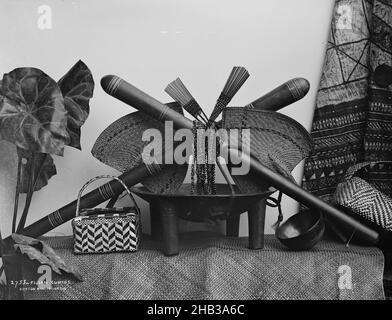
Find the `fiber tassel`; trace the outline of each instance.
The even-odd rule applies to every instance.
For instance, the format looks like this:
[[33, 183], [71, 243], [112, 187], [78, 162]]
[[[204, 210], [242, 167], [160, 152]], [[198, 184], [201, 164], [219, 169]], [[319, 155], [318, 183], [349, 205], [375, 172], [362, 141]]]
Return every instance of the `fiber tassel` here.
[[[193, 138], [193, 161], [191, 167], [191, 193], [195, 195], [195, 190], [197, 194], [216, 194], [215, 177], [215, 162], [216, 154], [211, 155], [209, 148], [208, 141], [210, 140], [198, 141], [198, 129], [205, 129], [205, 125], [197, 121], [194, 121], [192, 130]], [[211, 135], [215, 138], [215, 131], [209, 131]]]

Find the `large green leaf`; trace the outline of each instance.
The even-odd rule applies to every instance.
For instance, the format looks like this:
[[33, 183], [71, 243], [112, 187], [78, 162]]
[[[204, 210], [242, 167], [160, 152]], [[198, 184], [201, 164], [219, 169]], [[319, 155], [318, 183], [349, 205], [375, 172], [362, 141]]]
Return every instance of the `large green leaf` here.
[[42, 264], [46, 264], [51, 266], [52, 270], [61, 275], [61, 274], [65, 273], [74, 276], [77, 280], [81, 281], [83, 280], [81, 275], [75, 268], [71, 266], [67, 266], [63, 259], [58, 255], [57, 255], [53, 249], [42, 241], [33, 238], [18, 234], [12, 234], [12, 238], [15, 243], [14, 246], [15, 250], [19, 250], [22, 254], [26, 254], [31, 260], [36, 260]]
[[28, 193], [28, 188], [29, 182], [31, 175], [31, 161], [35, 161], [34, 170], [34, 176], [36, 180], [35, 182], [33, 191], [37, 191], [39, 190], [48, 184], [48, 180], [53, 176], [57, 174], [56, 168], [52, 157], [50, 154], [38, 153], [34, 153], [34, 160], [32, 160], [32, 153], [24, 149], [18, 148], [17, 149], [18, 156], [26, 160], [22, 160], [21, 174], [20, 191], [22, 193]]
[[3, 99], [0, 100], [0, 137], [15, 144], [17, 146], [21, 148], [36, 152], [57, 154], [62, 156], [64, 145], [69, 143], [70, 139], [67, 130], [67, 112], [64, 107], [64, 101], [61, 90], [55, 81], [39, 69], [33, 68], [18, 68], [3, 76], [2, 87]]
[[80, 59], [70, 70], [69, 72], [60, 79], [58, 83], [64, 98], [65, 108], [68, 112], [67, 130], [70, 137], [70, 141], [68, 145], [76, 148], [81, 149], [80, 141], [81, 127], [86, 120], [89, 114], [89, 99], [93, 96], [94, 84], [93, 78], [91, 72], [85, 64]]

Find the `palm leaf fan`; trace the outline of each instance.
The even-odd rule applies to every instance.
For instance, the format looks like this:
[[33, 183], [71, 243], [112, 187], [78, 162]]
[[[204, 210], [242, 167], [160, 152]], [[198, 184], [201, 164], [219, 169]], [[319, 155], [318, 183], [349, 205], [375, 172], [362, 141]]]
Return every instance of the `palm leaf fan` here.
[[209, 126], [213, 123], [220, 114], [227, 106], [234, 96], [238, 91], [247, 79], [248, 79], [249, 75], [248, 71], [243, 67], [233, 67], [228, 79], [221, 93], [213, 110], [209, 119]]
[[165, 88], [165, 92], [169, 94], [174, 100], [180, 104], [182, 108], [183, 108], [197, 120], [205, 124], [208, 122], [208, 118], [200, 106], [195, 99], [188, 90], [183, 83], [180, 78], [173, 81]]
[[[303, 126], [293, 119], [285, 115], [276, 112], [263, 110], [239, 107], [231, 107], [224, 110], [222, 124], [225, 129], [239, 129], [239, 133], [243, 129], [249, 129], [250, 133], [249, 137], [240, 137], [243, 150], [250, 150], [251, 155], [268, 168], [288, 178], [293, 181], [295, 181], [291, 174], [292, 170], [297, 166], [299, 162], [309, 155], [313, 146], [313, 142], [308, 132]], [[269, 185], [259, 179], [255, 178], [250, 175], [233, 175], [233, 179], [241, 191], [245, 193], [260, 192], [268, 189]]]
[[[121, 172], [125, 172], [139, 165], [142, 161], [142, 152], [145, 146], [151, 142], [142, 140], [142, 135], [145, 130], [154, 128], [160, 130], [163, 138], [162, 144], [165, 145], [164, 136], [164, 124], [142, 112], [138, 111], [129, 114], [117, 120], [107, 127], [100, 135], [96, 141], [91, 152], [94, 157], [105, 164]], [[173, 193], [181, 186], [186, 175], [188, 167], [187, 163], [182, 165], [174, 164], [170, 166], [165, 166], [161, 172], [144, 180], [142, 184], [152, 192], [164, 194]], [[168, 106], [173, 109], [182, 114], [182, 108], [176, 103], [169, 103]]]

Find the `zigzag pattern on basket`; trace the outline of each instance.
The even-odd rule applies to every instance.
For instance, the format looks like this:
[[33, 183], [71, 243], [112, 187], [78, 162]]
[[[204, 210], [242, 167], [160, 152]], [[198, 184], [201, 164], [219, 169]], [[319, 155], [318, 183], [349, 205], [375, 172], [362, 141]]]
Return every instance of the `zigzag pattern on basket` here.
[[366, 181], [358, 177], [353, 177], [353, 178], [345, 182], [338, 184], [334, 198], [336, 203], [349, 208], [355, 213], [373, 222], [389, 231], [392, 231], [392, 199], [385, 194], [379, 191], [372, 185]]
[[103, 218], [101, 223], [97, 223], [98, 218], [94, 220], [88, 219], [83, 219], [74, 223], [74, 235], [75, 239], [74, 244], [74, 249], [75, 253], [100, 253], [118, 251], [135, 251], [139, 249], [140, 228], [136, 218], [136, 221], [132, 219], [117, 219], [111, 222]]

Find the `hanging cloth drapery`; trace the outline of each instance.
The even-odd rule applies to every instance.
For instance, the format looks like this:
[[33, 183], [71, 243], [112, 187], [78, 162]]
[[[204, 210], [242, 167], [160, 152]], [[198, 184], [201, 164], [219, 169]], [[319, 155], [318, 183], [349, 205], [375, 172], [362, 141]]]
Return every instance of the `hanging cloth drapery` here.
[[[324, 67], [318, 91], [311, 133], [316, 147], [306, 161], [303, 180], [303, 187], [326, 201], [331, 202], [338, 183], [342, 180], [347, 169], [354, 164], [365, 161], [392, 160], [392, 85], [378, 80], [388, 78], [387, 72], [392, 64], [392, 0], [344, 0], [336, 1], [327, 48]], [[373, 168], [368, 179], [388, 194], [392, 194], [392, 165], [380, 165]]]

